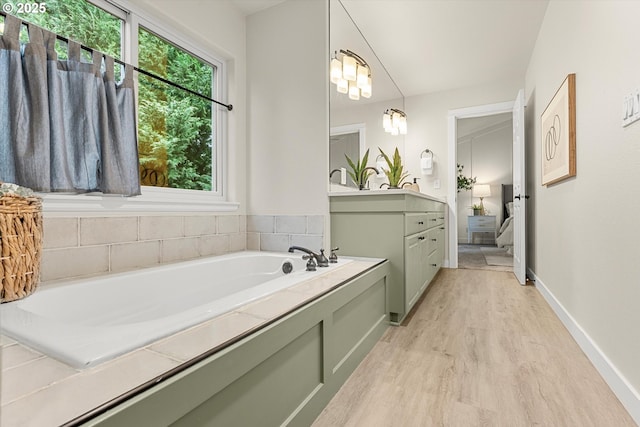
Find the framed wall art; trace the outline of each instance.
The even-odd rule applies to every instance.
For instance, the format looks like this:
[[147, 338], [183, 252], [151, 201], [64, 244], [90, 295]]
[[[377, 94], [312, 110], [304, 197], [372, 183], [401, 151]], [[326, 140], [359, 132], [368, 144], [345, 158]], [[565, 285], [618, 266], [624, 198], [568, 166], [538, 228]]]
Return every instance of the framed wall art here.
[[576, 176], [576, 115], [575, 74], [569, 74], [555, 94], [541, 116], [541, 133], [542, 145], [541, 149], [542, 185], [546, 186], [557, 183], [567, 178]]

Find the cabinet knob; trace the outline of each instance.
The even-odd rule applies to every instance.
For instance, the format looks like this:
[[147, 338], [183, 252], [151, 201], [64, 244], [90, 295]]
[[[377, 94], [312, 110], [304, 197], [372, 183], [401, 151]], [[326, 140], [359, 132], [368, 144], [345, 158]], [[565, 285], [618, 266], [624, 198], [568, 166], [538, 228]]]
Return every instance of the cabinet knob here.
[[434, 219], [431, 219], [431, 221], [435, 221], [434, 222], [438, 220], [436, 218], [432, 218]]
[[431, 266], [436, 267], [437, 267], [437, 264], [431, 264]]
[[445, 228], [444, 226], [439, 228], [442, 230], [446, 229]]
[[438, 217], [438, 219], [444, 220], [444, 217]]
[[419, 226], [420, 225], [423, 225], [425, 223], [422, 221], [418, 221]]
[[430, 239], [435, 242], [438, 240], [435, 238]]
[[423, 240], [426, 238], [422, 236], [417, 238], [419, 239], [417, 240]]

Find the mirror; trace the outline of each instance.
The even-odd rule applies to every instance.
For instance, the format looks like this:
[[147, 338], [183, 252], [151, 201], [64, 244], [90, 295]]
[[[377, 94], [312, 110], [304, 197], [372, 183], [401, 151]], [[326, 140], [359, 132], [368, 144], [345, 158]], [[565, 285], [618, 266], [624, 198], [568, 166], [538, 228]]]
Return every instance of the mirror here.
[[[363, 156], [366, 150], [370, 149], [368, 165], [375, 166], [380, 147], [390, 157], [397, 146], [401, 156], [404, 152], [404, 136], [385, 133], [382, 123], [383, 112], [391, 107], [404, 111], [404, 97], [391, 78], [351, 18], [348, 12], [348, 1], [330, 0], [329, 5], [330, 24], [329, 33], [329, 45], [330, 49], [327, 66], [336, 51], [349, 50], [362, 57], [371, 68], [372, 94], [370, 98], [361, 97], [357, 100], [351, 100], [347, 94], [338, 93], [335, 84], [330, 83], [330, 171], [342, 168], [350, 169], [345, 158], [345, 154], [355, 162]], [[340, 173], [334, 173], [330, 180], [331, 184], [331, 191], [352, 191], [357, 187], [347, 175], [346, 185], [340, 185]], [[378, 189], [381, 184], [387, 181], [386, 177], [380, 178], [374, 174], [369, 179], [369, 188]], [[411, 124], [409, 118], [409, 132]]]

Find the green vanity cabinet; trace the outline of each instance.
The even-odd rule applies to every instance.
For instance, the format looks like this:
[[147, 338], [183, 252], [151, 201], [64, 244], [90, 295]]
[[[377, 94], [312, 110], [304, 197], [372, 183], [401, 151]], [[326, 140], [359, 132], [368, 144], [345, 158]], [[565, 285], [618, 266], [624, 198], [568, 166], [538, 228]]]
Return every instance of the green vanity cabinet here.
[[445, 252], [445, 203], [420, 193], [407, 190], [372, 190], [366, 191], [330, 194], [331, 225], [331, 246], [340, 248], [338, 253], [343, 255], [388, 258], [392, 267], [389, 280], [389, 306], [391, 323], [399, 325], [426, 289], [431, 281], [442, 266]]

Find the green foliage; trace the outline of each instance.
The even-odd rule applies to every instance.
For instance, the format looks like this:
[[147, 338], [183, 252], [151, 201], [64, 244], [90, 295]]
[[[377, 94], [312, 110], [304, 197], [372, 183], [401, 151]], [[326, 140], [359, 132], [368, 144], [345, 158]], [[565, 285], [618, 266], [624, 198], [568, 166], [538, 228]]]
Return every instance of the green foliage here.
[[457, 163], [457, 169], [458, 173], [457, 178], [457, 187], [458, 193], [461, 189], [466, 191], [471, 190], [476, 182], [477, 178], [475, 177], [472, 178], [464, 176], [462, 173], [464, 166]]
[[[176, 188], [203, 190], [212, 190], [212, 154], [213, 150], [212, 129], [212, 108], [210, 102], [179, 89], [169, 86], [149, 77], [141, 76], [139, 96], [139, 146], [141, 168], [154, 171], [166, 177], [167, 185]], [[189, 89], [211, 96], [213, 69], [196, 58], [142, 28], [139, 32], [140, 54], [140, 66], [155, 74], [176, 82]]]
[[357, 161], [357, 163], [355, 163], [345, 154], [346, 159], [348, 163], [352, 170], [347, 172], [356, 186], [360, 189], [364, 188], [369, 177], [373, 172], [372, 170], [366, 170], [367, 166], [369, 153], [369, 149], [367, 149], [362, 159]]
[[387, 163], [388, 169], [384, 171], [387, 177], [389, 182], [389, 186], [395, 188], [399, 188], [403, 185], [403, 181], [409, 174], [404, 168], [402, 164], [401, 158], [399, 154], [398, 148], [396, 146], [393, 157], [393, 162], [383, 150], [379, 148], [381, 154]]
[[[212, 178], [213, 129], [212, 107], [210, 102], [139, 73], [138, 100], [138, 131], [141, 184], [200, 190], [211, 190], [214, 185]], [[123, 24], [121, 20], [84, 0], [47, 0], [45, 13], [39, 14], [33, 13], [18, 15], [18, 17], [117, 58], [121, 58], [121, 36]], [[141, 68], [212, 98], [213, 67], [140, 27], [139, 34], [139, 64]], [[63, 44], [57, 48], [59, 59], [67, 59], [66, 49]], [[13, 5], [16, 12], [19, 0], [4, 0]], [[24, 31], [21, 40], [27, 43], [28, 39]], [[120, 70], [116, 67], [116, 78]]]

